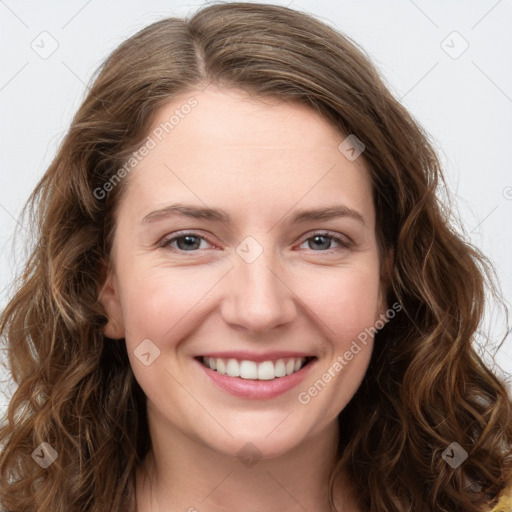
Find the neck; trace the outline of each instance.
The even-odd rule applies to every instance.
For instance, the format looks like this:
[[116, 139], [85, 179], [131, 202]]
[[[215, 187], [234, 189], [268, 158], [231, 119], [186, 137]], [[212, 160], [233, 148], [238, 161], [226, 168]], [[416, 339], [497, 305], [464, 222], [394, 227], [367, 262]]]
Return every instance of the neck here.
[[[330, 475], [336, 463], [335, 455], [338, 438], [338, 430], [336, 421], [328, 426], [316, 436], [306, 439], [292, 450], [278, 457], [244, 460], [216, 451], [153, 417], [149, 422], [152, 444], [152, 448], [136, 475], [136, 512], [200, 512], [282, 510], [302, 512], [323, 512], [331, 510], [328, 485]], [[347, 477], [343, 475], [336, 487], [335, 502], [338, 511], [342, 512], [356, 510], [347, 504], [350, 490]]]

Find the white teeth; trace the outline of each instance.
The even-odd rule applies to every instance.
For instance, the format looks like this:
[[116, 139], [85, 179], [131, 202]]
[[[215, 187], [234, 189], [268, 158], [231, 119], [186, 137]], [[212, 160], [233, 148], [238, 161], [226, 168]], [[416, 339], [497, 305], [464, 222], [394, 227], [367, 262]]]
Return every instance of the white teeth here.
[[226, 374], [226, 369], [225, 364], [223, 359], [217, 358], [216, 363], [217, 368], [215, 369], [221, 374]]
[[281, 377], [286, 376], [286, 369], [284, 361], [281, 359], [275, 362], [275, 376], [277, 377]]
[[267, 361], [260, 363], [258, 366], [258, 379], [261, 380], [271, 380], [275, 378], [275, 374], [274, 365], [271, 361]]
[[258, 367], [256, 362], [246, 360], [242, 360], [240, 364], [240, 377], [246, 379], [258, 379]]
[[226, 372], [228, 376], [232, 377], [236, 377], [240, 376], [240, 370], [238, 361], [235, 359], [229, 359], [226, 366]]
[[289, 375], [300, 370], [306, 361], [306, 358], [302, 358], [280, 359], [276, 361], [265, 361], [258, 363], [248, 360], [239, 361], [235, 359], [227, 359], [208, 357], [203, 357], [202, 360], [204, 365], [221, 374], [246, 379], [271, 380]]

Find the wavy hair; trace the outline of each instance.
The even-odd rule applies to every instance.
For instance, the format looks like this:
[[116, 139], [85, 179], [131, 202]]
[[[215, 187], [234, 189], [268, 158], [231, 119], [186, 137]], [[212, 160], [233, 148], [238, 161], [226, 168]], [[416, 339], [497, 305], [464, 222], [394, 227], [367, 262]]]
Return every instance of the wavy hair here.
[[[23, 212], [29, 211], [34, 235], [33, 247], [0, 320], [0, 332], [7, 348], [9, 372], [17, 385], [0, 428], [0, 505], [6, 512], [122, 512], [133, 489], [135, 470], [151, 448], [143, 392], [132, 374], [124, 342], [106, 339], [103, 331], [108, 315], [97, 299], [110, 261], [117, 206], [122, 198], [126, 180], [122, 180], [101, 200], [94, 191], [103, 188], [146, 139], [158, 109], [178, 95], [211, 84], [248, 91], [256, 96], [307, 104], [345, 135], [353, 134], [365, 144], [363, 158], [372, 181], [377, 223], [376, 234], [381, 255], [392, 249], [393, 261], [389, 276], [388, 303], [400, 302], [402, 310], [378, 332], [369, 368], [359, 389], [339, 417], [339, 460], [330, 482], [331, 497], [338, 472], [344, 467], [353, 480], [361, 508], [365, 512], [481, 511], [492, 504], [512, 479], [512, 403], [505, 384], [484, 362], [473, 346], [487, 301], [486, 289], [499, 298], [492, 265], [454, 224], [453, 215], [439, 198], [444, 180], [439, 160], [429, 136], [390, 92], [365, 52], [346, 36], [311, 15], [277, 5], [238, 2], [210, 4], [185, 19], [171, 17], [153, 23], [126, 40], [102, 63], [54, 158], [25, 205]], [[468, 452], [468, 459], [455, 470], [442, 457], [444, 450], [455, 441]], [[54, 463], [44, 470], [31, 455], [45, 441], [59, 454]]]

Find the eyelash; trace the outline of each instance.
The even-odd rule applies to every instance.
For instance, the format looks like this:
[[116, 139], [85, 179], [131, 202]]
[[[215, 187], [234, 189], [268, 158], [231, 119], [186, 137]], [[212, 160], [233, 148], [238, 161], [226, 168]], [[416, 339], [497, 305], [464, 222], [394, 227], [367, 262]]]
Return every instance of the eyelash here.
[[[310, 250], [315, 253], [328, 254], [333, 254], [344, 249], [348, 249], [354, 244], [347, 239], [339, 237], [336, 233], [328, 231], [320, 231], [313, 234], [302, 240], [299, 245], [301, 245], [311, 239], [317, 237], [327, 237], [338, 243], [340, 247], [333, 249], [317, 251]], [[163, 238], [158, 244], [159, 247], [169, 250], [173, 252], [177, 252], [181, 254], [186, 253], [195, 253], [201, 251], [198, 249], [190, 251], [186, 251], [179, 249], [169, 247], [170, 244], [177, 240], [188, 236], [192, 236], [198, 239], [204, 240], [213, 245], [216, 245], [207, 238], [195, 232], [182, 232], [174, 236]]]

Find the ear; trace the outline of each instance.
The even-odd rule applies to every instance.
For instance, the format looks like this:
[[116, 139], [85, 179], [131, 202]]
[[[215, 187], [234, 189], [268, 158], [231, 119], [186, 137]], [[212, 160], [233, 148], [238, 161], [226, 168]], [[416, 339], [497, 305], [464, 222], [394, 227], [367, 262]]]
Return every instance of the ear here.
[[125, 337], [125, 331], [119, 292], [119, 287], [115, 273], [110, 265], [104, 265], [104, 280], [103, 285], [99, 293], [98, 299], [104, 308], [107, 314], [108, 322], [104, 328], [104, 333], [108, 338], [115, 339], [121, 339]]

